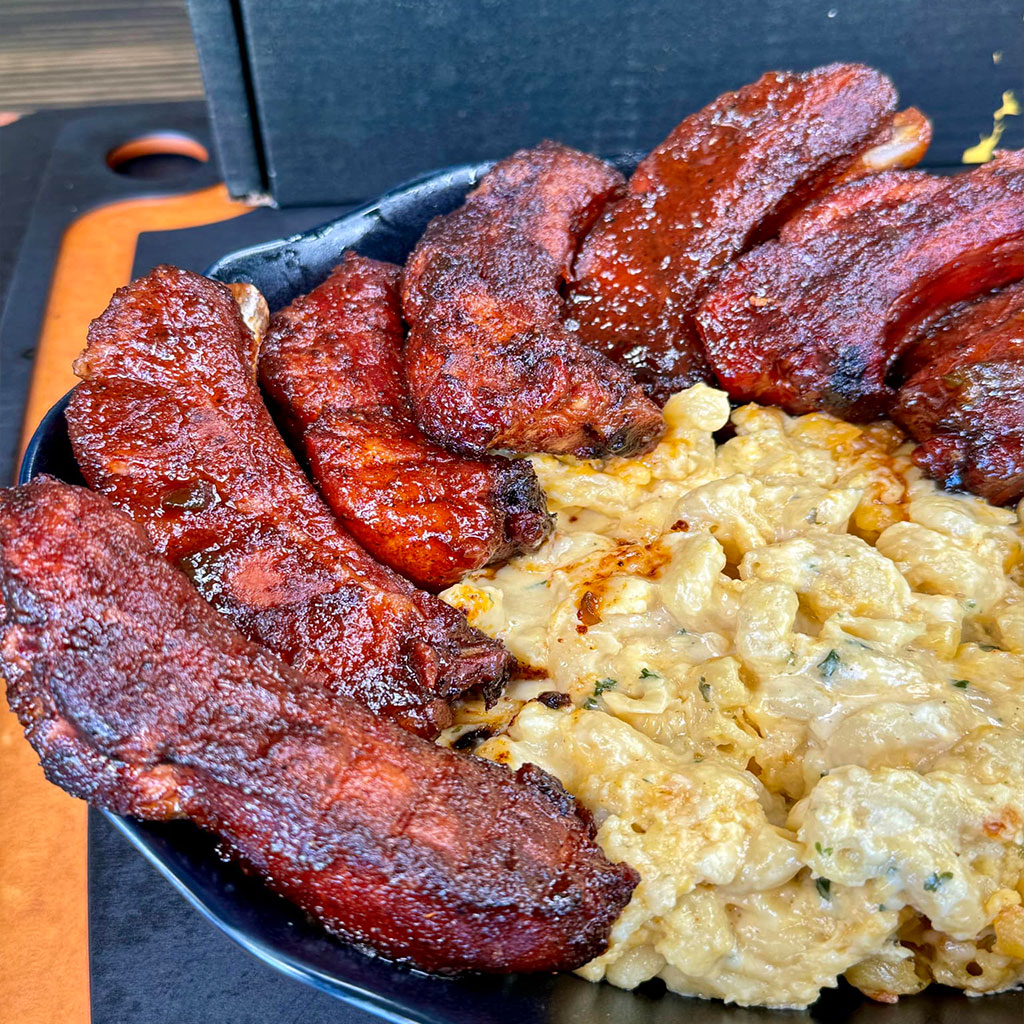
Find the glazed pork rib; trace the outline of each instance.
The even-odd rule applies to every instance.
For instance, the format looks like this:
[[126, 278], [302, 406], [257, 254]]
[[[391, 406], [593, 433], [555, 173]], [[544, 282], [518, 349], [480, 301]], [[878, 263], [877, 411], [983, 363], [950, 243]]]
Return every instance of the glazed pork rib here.
[[537, 477], [530, 463], [498, 457], [470, 460], [453, 455], [429, 441], [416, 426], [405, 387], [402, 365], [403, 330], [398, 289], [401, 268], [348, 253], [323, 284], [274, 315], [260, 355], [260, 379], [277, 417], [298, 450], [303, 450], [313, 477], [325, 501], [360, 544], [376, 558], [420, 586], [437, 591], [457, 581], [466, 572], [536, 547], [550, 532], [551, 523]]
[[794, 415], [824, 409], [851, 420], [866, 420], [886, 413], [896, 397], [887, 376], [912, 337], [913, 325], [947, 306], [1024, 277], [1024, 151], [1006, 151], [976, 170], [945, 178], [914, 171], [887, 172], [839, 187], [786, 224], [777, 238], [758, 247], [732, 264], [696, 315], [713, 369], [733, 399], [779, 405]]
[[313, 489], [271, 421], [256, 384], [256, 344], [227, 286], [173, 267], [162, 267], [116, 292], [106, 312], [90, 326], [88, 348], [75, 367], [84, 382], [76, 388], [66, 415], [75, 455], [87, 482], [143, 525], [159, 551], [191, 578], [201, 593], [251, 640], [264, 645], [305, 674], [430, 737], [451, 722], [451, 700], [476, 685], [490, 698], [502, 687], [512, 660], [499, 643], [472, 629], [458, 612], [374, 562], [341, 527]]
[[970, 303], [955, 307], [920, 336], [903, 360], [902, 370], [910, 375], [901, 388], [891, 416], [920, 443], [913, 453], [915, 463], [946, 486], [962, 486], [998, 505], [1024, 498], [1024, 281]]
[[355, 701], [334, 696], [244, 638], [199, 597], [187, 579], [157, 555], [143, 529], [97, 494], [44, 477], [21, 488], [0, 491], [0, 581], [5, 611], [0, 656], [10, 701], [52, 782], [100, 807], [153, 820], [186, 818], [219, 835], [228, 850], [337, 935], [430, 971], [520, 971], [573, 969], [604, 950], [611, 926], [638, 880], [630, 866], [609, 864], [593, 839], [593, 828], [554, 778], [529, 765], [514, 776], [500, 765], [446, 751], [374, 715]]
[[930, 139], [930, 125], [915, 109], [895, 116], [896, 94], [891, 82], [881, 73], [859, 65], [836, 64], [802, 74], [772, 72], [736, 92], [727, 93], [685, 120], [638, 165], [629, 183], [629, 197], [609, 207], [582, 243], [571, 283], [570, 306], [583, 340], [635, 372], [648, 393], [662, 403], [675, 391], [713, 378], [693, 319], [697, 307], [727, 265], [756, 239], [770, 235], [784, 217], [844, 174], [862, 174], [919, 160]]
[[528, 452], [571, 453], [582, 458], [640, 454], [655, 444], [665, 427], [658, 410], [643, 394], [632, 375], [584, 345], [565, 325], [565, 305], [558, 291], [568, 276], [578, 241], [608, 201], [622, 191], [622, 177], [602, 160], [548, 141], [533, 149], [520, 151], [495, 165], [460, 209], [432, 221], [408, 261], [403, 282], [403, 310], [410, 327], [406, 351], [406, 371], [413, 407], [425, 433], [448, 448], [473, 456], [494, 449]]

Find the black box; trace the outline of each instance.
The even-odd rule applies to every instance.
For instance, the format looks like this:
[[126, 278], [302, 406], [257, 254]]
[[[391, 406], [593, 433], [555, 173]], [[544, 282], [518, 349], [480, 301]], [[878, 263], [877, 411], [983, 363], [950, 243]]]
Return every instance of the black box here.
[[[724, 91], [744, 85], [769, 69], [804, 69], [832, 61], [859, 61], [878, 67], [895, 79], [904, 105], [917, 105], [934, 120], [935, 137], [926, 166], [959, 164], [964, 150], [989, 133], [1004, 92], [1024, 85], [1024, 5], [1009, 0], [557, 0], [189, 0], [225, 180], [234, 195], [266, 194], [279, 205], [328, 204], [367, 198], [403, 181], [448, 164], [496, 158], [548, 136], [603, 155], [649, 149], [686, 115]], [[1022, 118], [1009, 117], [1002, 142], [1013, 149], [1024, 145]]]

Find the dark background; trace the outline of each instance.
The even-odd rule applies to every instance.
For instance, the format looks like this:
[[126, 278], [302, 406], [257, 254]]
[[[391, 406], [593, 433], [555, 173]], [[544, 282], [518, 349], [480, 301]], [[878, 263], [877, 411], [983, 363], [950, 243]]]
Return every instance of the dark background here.
[[[833, 61], [862, 61], [893, 76], [905, 104], [918, 106], [935, 119], [935, 137], [928, 159], [933, 164], [959, 163], [963, 150], [989, 132], [1004, 89], [1020, 90], [1024, 77], [1024, 6], [1017, 0], [630, 0], [305, 0], [239, 0], [230, 7], [224, 0], [189, 0], [229, 181], [239, 193], [266, 190], [282, 205], [347, 201], [365, 197], [425, 171], [455, 163], [490, 159], [548, 136], [603, 155], [648, 149], [686, 114], [771, 69], [803, 69]], [[1013, 148], [1024, 143], [1021, 118], [1010, 118], [1004, 142]], [[226, 40], [232, 25], [240, 26], [244, 45], [233, 51]]]

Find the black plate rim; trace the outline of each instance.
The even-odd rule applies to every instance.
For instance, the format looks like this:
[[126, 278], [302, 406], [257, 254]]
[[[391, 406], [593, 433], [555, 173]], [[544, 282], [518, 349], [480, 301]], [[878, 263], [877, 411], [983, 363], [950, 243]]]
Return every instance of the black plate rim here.
[[259, 961], [286, 975], [377, 1016], [391, 1024], [437, 1024], [429, 1018], [418, 1014], [412, 1016], [401, 1006], [375, 990], [367, 989], [328, 974], [289, 955], [279, 953], [272, 945], [249, 935], [246, 931], [231, 924], [218, 914], [190, 883], [166, 862], [138, 829], [134, 819], [121, 816], [104, 809], [98, 810], [187, 902], [226, 936]]
[[422, 192], [429, 195], [431, 188], [446, 180], [451, 183], [466, 175], [471, 183], [493, 166], [494, 160], [458, 164], [423, 173], [403, 183], [348, 213], [296, 234], [255, 244], [232, 251], [218, 258], [202, 273], [206, 276], [229, 283], [232, 279], [232, 265], [244, 259], [266, 257], [291, 244], [300, 244], [313, 239], [325, 239], [338, 240], [335, 236], [347, 234], [346, 229], [353, 231], [367, 221], [377, 221], [386, 216], [386, 207], [400, 200], [410, 199]]

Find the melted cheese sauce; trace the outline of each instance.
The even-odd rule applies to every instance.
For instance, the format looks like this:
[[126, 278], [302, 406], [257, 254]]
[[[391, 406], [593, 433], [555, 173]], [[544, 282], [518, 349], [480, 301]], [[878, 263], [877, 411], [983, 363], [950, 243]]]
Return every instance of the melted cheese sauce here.
[[[940, 491], [914, 468], [894, 426], [853, 426], [820, 413], [793, 419], [774, 409], [748, 406], [730, 413], [726, 394], [701, 385], [673, 397], [664, 410], [670, 431], [652, 454], [594, 464], [541, 455], [532, 459], [558, 521], [554, 534], [540, 551], [471, 575], [441, 595], [486, 633], [502, 638], [526, 669], [495, 709], [468, 702], [444, 742], [484, 726], [492, 735], [475, 752], [514, 767], [529, 761], [550, 771], [593, 812], [606, 855], [633, 864], [643, 879], [613, 930], [610, 949], [578, 972], [628, 989], [657, 976], [678, 993], [774, 1007], [805, 1007], [842, 975], [874, 997], [890, 1002], [935, 980], [977, 993], [1003, 990], [1024, 981], [1024, 537], [1018, 513]], [[570, 695], [564, 709], [533, 699], [546, 690]], [[735, 436], [719, 445], [713, 436], [731, 421]]]

